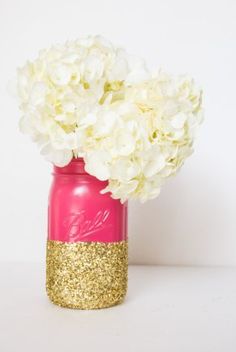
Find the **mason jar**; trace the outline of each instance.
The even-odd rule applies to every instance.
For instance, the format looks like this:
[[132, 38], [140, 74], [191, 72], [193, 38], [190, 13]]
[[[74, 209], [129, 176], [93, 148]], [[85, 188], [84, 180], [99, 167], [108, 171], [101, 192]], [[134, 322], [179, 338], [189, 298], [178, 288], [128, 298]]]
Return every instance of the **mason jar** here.
[[49, 196], [48, 217], [48, 230], [46, 264], [46, 287], [48, 296], [53, 303], [65, 307], [83, 309], [95, 309], [108, 307], [121, 303], [124, 299], [127, 289], [128, 255], [127, 228], [127, 203], [121, 204], [120, 200], [111, 199], [110, 193], [103, 194], [99, 192], [107, 186], [107, 181], [101, 181], [90, 175], [85, 171], [83, 158], [74, 159], [65, 167], [53, 166], [53, 178]]

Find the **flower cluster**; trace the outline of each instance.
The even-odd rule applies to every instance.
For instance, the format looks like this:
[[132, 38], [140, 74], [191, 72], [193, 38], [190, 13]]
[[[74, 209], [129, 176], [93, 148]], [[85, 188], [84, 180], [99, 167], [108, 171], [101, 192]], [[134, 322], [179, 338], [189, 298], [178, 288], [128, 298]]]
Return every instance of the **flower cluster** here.
[[23, 114], [19, 125], [23, 132], [29, 134], [40, 147], [43, 155], [57, 166], [65, 166], [74, 157], [84, 157], [86, 171], [101, 180], [108, 180], [108, 185], [102, 192], [111, 192], [112, 198], [118, 198], [123, 202], [129, 199], [139, 199], [143, 201], [156, 197], [164, 180], [175, 173], [182, 165], [187, 156], [191, 154], [195, 131], [202, 119], [201, 92], [195, 85], [191, 78], [184, 76], [173, 77], [161, 71], [154, 76], [149, 73], [143, 61], [128, 56], [124, 50], [116, 48], [100, 37], [90, 37], [61, 45], [40, 52], [38, 58], [18, 70], [18, 93], [20, 100], [20, 108]]

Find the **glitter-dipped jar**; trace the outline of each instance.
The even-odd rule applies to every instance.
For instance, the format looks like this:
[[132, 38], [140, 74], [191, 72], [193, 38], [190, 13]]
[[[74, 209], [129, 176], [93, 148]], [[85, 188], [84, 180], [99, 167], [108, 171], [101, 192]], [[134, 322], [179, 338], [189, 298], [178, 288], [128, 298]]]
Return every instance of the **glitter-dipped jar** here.
[[99, 192], [107, 186], [107, 181], [101, 181], [90, 175], [85, 171], [83, 158], [74, 159], [65, 167], [54, 167], [53, 178], [49, 197], [48, 218], [47, 258], [46, 276], [46, 287], [48, 296], [53, 303], [65, 307], [83, 309], [95, 309], [109, 307], [122, 302], [125, 296], [127, 288], [128, 254], [127, 231], [127, 203], [121, 204], [119, 200], [112, 199], [108, 193], [104, 194]]

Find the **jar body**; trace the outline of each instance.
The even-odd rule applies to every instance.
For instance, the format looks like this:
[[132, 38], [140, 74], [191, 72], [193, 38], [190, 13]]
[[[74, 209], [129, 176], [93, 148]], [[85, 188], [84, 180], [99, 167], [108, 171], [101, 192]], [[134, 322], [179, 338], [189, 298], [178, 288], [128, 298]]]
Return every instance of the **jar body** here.
[[46, 280], [47, 293], [52, 302], [58, 305], [71, 308], [90, 309], [105, 308], [122, 302], [125, 296], [127, 288], [128, 255], [127, 234], [127, 204], [121, 204], [119, 200], [112, 199], [109, 194], [100, 194], [101, 190], [106, 187], [106, 182], [99, 180], [85, 172], [83, 159], [73, 159], [69, 165], [63, 168], [54, 167], [53, 180], [49, 196], [48, 219], [47, 259]]

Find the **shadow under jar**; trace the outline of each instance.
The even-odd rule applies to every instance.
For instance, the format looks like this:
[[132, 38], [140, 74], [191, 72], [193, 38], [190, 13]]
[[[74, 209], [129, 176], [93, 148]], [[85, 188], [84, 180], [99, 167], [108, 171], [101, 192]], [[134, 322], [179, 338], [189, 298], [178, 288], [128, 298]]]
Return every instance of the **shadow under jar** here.
[[103, 194], [99, 192], [106, 187], [108, 181], [101, 181], [85, 172], [83, 158], [73, 159], [66, 167], [54, 167], [53, 178], [49, 197], [48, 218], [48, 231], [46, 265], [46, 287], [48, 296], [53, 303], [63, 307], [83, 309], [95, 309], [108, 307], [121, 303], [126, 295], [127, 287], [128, 257], [127, 226], [127, 203], [123, 204], [118, 200], [111, 199], [110, 193]]

